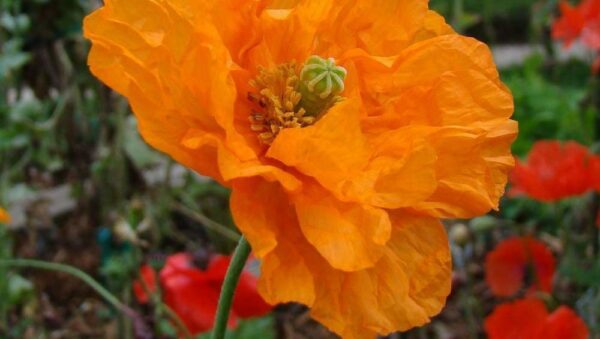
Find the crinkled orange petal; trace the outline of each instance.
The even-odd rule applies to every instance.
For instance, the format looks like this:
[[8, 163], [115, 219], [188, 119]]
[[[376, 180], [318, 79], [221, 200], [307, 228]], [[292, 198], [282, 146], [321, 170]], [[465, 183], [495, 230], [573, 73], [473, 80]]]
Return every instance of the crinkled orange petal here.
[[363, 201], [375, 206], [392, 209], [411, 206], [423, 201], [436, 190], [437, 184], [434, 166], [438, 158], [435, 149], [422, 140], [416, 139], [410, 140], [401, 135], [388, 135], [373, 146], [373, 154], [367, 166], [361, 173], [350, 178], [344, 183], [344, 195], [356, 201]]
[[375, 140], [369, 148], [359, 125], [358, 99], [349, 99], [338, 104], [313, 126], [301, 129], [290, 129], [282, 131], [268, 151], [267, 156], [280, 161], [315, 179], [339, 199], [364, 203], [383, 208], [397, 208], [410, 206], [424, 200], [434, 192], [436, 187], [435, 169], [436, 155], [433, 149], [417, 139], [409, 139], [401, 135]]
[[556, 264], [554, 256], [545, 244], [533, 238], [528, 237], [520, 238], [515, 237], [504, 241], [497, 246], [494, 250], [488, 253], [485, 263], [486, 281], [494, 293], [499, 296], [511, 296], [518, 292], [524, 284], [524, 277], [527, 270], [531, 270], [532, 278], [532, 289], [550, 293], [552, 289], [552, 284], [556, 268]]
[[446, 35], [415, 44], [403, 51], [389, 68], [375, 65], [373, 60], [364, 56], [354, 58], [362, 81], [366, 84], [362, 94], [371, 96], [365, 103], [369, 117], [363, 119], [363, 130], [375, 138], [390, 130], [398, 131], [402, 126], [410, 126], [417, 129], [421, 126], [444, 127], [460, 129], [460, 133], [441, 131], [430, 139], [440, 158], [436, 166], [436, 177], [439, 182], [437, 191], [417, 208], [438, 217], [471, 217], [497, 207], [498, 199], [504, 192], [507, 171], [513, 166], [514, 160], [510, 152], [510, 146], [517, 133], [517, 124], [509, 119], [513, 110], [512, 95], [500, 81], [488, 48], [475, 40], [452, 35]]
[[11, 218], [7, 211], [2, 208], [0, 208], [0, 223], [2, 223], [6, 224], [11, 222]]
[[[233, 100], [234, 89], [219, 76], [219, 69], [225, 67], [225, 50], [209, 49], [207, 45], [200, 43], [204, 37], [207, 42], [217, 39], [209, 27], [194, 27], [194, 23], [166, 3], [141, 0], [113, 0], [86, 18], [84, 24], [85, 36], [93, 42], [88, 62], [93, 73], [110, 86], [128, 98], [139, 120], [139, 128], [146, 141], [158, 149], [169, 154], [178, 161], [200, 172], [219, 177], [215, 166], [213, 146], [190, 150], [182, 144], [182, 139], [193, 127], [210, 134], [222, 133], [211, 111], [227, 109], [226, 104], [219, 108], [210, 97], [220, 96], [220, 103], [227, 103], [228, 97]], [[208, 158], [210, 161], [197, 161], [198, 158]], [[214, 62], [221, 59], [221, 63]]]
[[[330, 11], [335, 3], [331, 1], [315, 0], [291, 1], [228, 0], [224, 1], [213, 1], [211, 8], [214, 22], [219, 23], [217, 27], [235, 62], [243, 68], [254, 71], [260, 66], [267, 67], [282, 63], [293, 61], [301, 62], [308, 57], [313, 46], [317, 31], [321, 23], [330, 17]], [[293, 37], [293, 44], [289, 39]]]
[[[260, 286], [264, 297], [271, 302], [294, 301], [310, 302], [313, 317], [343, 337], [351, 339], [366, 338], [399, 330], [404, 330], [427, 323], [431, 317], [440, 311], [450, 290], [451, 263], [445, 230], [437, 220], [426, 217], [418, 217], [395, 212], [392, 216], [393, 230], [384, 255], [373, 268], [352, 272], [345, 272], [334, 269], [291, 226], [278, 240], [277, 248], [264, 258]], [[293, 278], [288, 276], [296, 271], [301, 274]], [[280, 285], [284, 291], [274, 288]]]
[[[501, 82], [489, 48], [479, 41], [454, 34], [448, 34], [418, 42], [401, 51], [387, 67], [378, 67], [373, 62], [374, 58], [367, 55], [347, 56], [356, 62], [357, 71], [364, 86], [362, 90], [363, 97], [367, 95], [373, 100], [367, 101], [369, 116], [387, 114], [390, 121], [395, 123], [390, 128], [400, 125], [422, 123], [434, 125], [449, 125], [472, 126], [483, 125], [509, 118], [512, 114], [514, 108], [511, 93]], [[368, 126], [371, 131], [383, 126], [378, 126], [376, 120]], [[421, 107], [414, 105], [421, 102]]]
[[365, 166], [369, 155], [367, 147], [359, 125], [360, 106], [356, 99], [349, 99], [337, 104], [313, 126], [297, 129], [285, 129], [281, 131], [267, 152], [267, 157], [280, 161], [284, 164], [295, 168], [304, 174], [315, 178], [320, 184], [334, 192], [340, 191], [343, 179], [350, 176], [359, 171]]
[[289, 223], [289, 218], [296, 218], [305, 236], [328, 261], [335, 268], [347, 271], [355, 271], [372, 266], [383, 254], [385, 245], [389, 238], [391, 225], [387, 213], [383, 210], [357, 204], [339, 202], [324, 190], [313, 185], [310, 189], [311, 193], [304, 192], [296, 197], [294, 202], [297, 215], [288, 216], [285, 205], [278, 208], [274, 206], [274, 201], [286, 205], [287, 199], [282, 194], [278, 185], [258, 179], [238, 180], [234, 181], [231, 199], [231, 209], [236, 224], [249, 240], [257, 257], [265, 257], [277, 244], [276, 235], [281, 227]]
[[543, 302], [539, 300], [531, 298], [504, 304], [497, 306], [491, 315], [486, 318], [484, 328], [489, 339], [541, 339], [544, 337], [537, 337], [545, 325], [548, 313]]
[[261, 40], [264, 33], [260, 26], [260, 14], [264, 11], [265, 7], [264, 1], [254, 0], [211, 0], [206, 1], [213, 21], [219, 23], [216, 27], [225, 45], [229, 51], [232, 59], [240, 65], [244, 65], [246, 53], [257, 44]]
[[[204, 174], [220, 179], [219, 169], [215, 160], [218, 150], [235, 153], [236, 157], [245, 160], [256, 158], [253, 150], [233, 127], [233, 110], [236, 92], [233, 82], [227, 75], [230, 71], [228, 51], [221, 45], [218, 33], [207, 19], [206, 11], [201, 11], [192, 19], [189, 13], [182, 13], [177, 2], [158, 2], [143, 0], [126, 1], [113, 0], [86, 18], [84, 25], [85, 34], [93, 43], [88, 62], [93, 73], [110, 86], [127, 97], [139, 121], [139, 127], [143, 137], [153, 146], [167, 153], [180, 162]], [[191, 142], [196, 147], [189, 147], [189, 135], [203, 134], [203, 142]]]
[[236, 225], [246, 237], [251, 245], [254, 253], [258, 258], [262, 258], [274, 249], [277, 245], [277, 240], [276, 236], [279, 228], [291, 223], [295, 216], [294, 214], [289, 212], [290, 206], [287, 198], [278, 184], [269, 182], [259, 178], [250, 178], [248, 179], [238, 179], [233, 182], [230, 204], [231, 212]]
[[415, 42], [432, 38], [438, 36], [455, 33], [451, 26], [447, 24], [442, 16], [435, 12], [430, 10], [426, 15], [423, 22], [423, 28], [415, 35], [414, 40]]
[[327, 21], [321, 26], [319, 38], [319, 46], [315, 52], [321, 55], [339, 56], [343, 51], [354, 48], [360, 48], [373, 55], [384, 56], [391, 56], [396, 54], [415, 40], [416, 35], [420, 32], [428, 12], [427, 0], [422, 0], [327, 0], [335, 3], [334, 11], [330, 13]]
[[[332, 9], [336, 5], [335, 1], [329, 0], [304, 0], [299, 2], [290, 10], [273, 8], [266, 11], [261, 17], [261, 21], [264, 31], [268, 33], [263, 37], [263, 42], [255, 47], [253, 52], [264, 50], [269, 56], [270, 63], [262, 62], [254, 62], [260, 65], [278, 64], [293, 61], [302, 62], [311, 55], [311, 51], [315, 43], [316, 35], [320, 25], [325, 21], [329, 21]], [[293, 37], [293, 43], [290, 43], [290, 37]]]
[[448, 217], [452, 216], [464, 218], [482, 214], [493, 208], [497, 208], [499, 199], [504, 192], [507, 169], [512, 166], [513, 160], [509, 153], [498, 156], [488, 156], [488, 152], [503, 152], [505, 146], [511, 143], [505, 139], [513, 139], [515, 125], [508, 120], [505, 132], [500, 125], [495, 131], [499, 134], [498, 138], [482, 129], [467, 128], [445, 127], [435, 130], [428, 136], [428, 141], [436, 152], [437, 160], [435, 167], [436, 178], [438, 182], [437, 189], [426, 201], [415, 205], [414, 208], [439, 217]]
[[538, 336], [539, 339], [589, 339], [589, 331], [584, 321], [572, 310], [568, 307], [562, 306], [557, 309], [546, 319], [546, 323], [542, 331]]
[[342, 203], [326, 191], [316, 185], [305, 187], [302, 193], [293, 198], [300, 227], [306, 238], [329, 263], [333, 268], [345, 271], [357, 271], [374, 265], [384, 253], [385, 246], [390, 237], [391, 225], [387, 212], [381, 209], [355, 203]]
[[[232, 213], [241, 230], [246, 234], [254, 252], [262, 259], [258, 288], [264, 299], [271, 304], [290, 302], [300, 302], [310, 307], [316, 299], [316, 282], [310, 261], [325, 261], [306, 240], [300, 231], [296, 213], [293, 205], [280, 185], [275, 183], [266, 183], [261, 178], [249, 183], [247, 179], [239, 179], [234, 183], [234, 187], [243, 189], [239, 192], [233, 191], [232, 196]], [[269, 238], [275, 242], [274, 248]], [[251, 202], [256, 198], [256, 203]], [[263, 203], [268, 199], [268, 204]], [[258, 193], [255, 197], [254, 192]]]

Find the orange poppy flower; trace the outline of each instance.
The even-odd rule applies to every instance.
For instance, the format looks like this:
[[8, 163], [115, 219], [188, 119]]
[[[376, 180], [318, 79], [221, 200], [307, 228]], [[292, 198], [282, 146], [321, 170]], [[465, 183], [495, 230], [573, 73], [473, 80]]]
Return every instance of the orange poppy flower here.
[[524, 284], [525, 276], [528, 271], [531, 273], [532, 286], [528, 290], [533, 291], [537, 290], [549, 293], [552, 289], [552, 282], [556, 267], [555, 258], [545, 244], [533, 238], [529, 237], [519, 238], [515, 237], [503, 241], [492, 251], [487, 254], [485, 264], [485, 279], [494, 294], [500, 296], [511, 296], [518, 292]]
[[4, 223], [5, 224], [10, 223], [11, 219], [11, 218], [7, 211], [0, 207], [0, 223]]
[[525, 195], [541, 201], [553, 201], [582, 194], [594, 188], [594, 165], [595, 157], [583, 146], [574, 142], [561, 143], [560, 141], [549, 140], [536, 142], [529, 154], [527, 163], [518, 162], [511, 175], [511, 182], [512, 186], [510, 196]]
[[145, 140], [183, 164], [232, 188], [231, 209], [235, 222], [262, 263], [259, 290], [269, 303], [296, 301], [312, 307], [312, 316], [345, 338], [363, 338], [422, 325], [440, 311], [450, 290], [451, 264], [447, 236], [438, 218], [468, 218], [498, 207], [513, 160], [509, 150], [518, 128], [512, 119], [513, 97], [501, 82], [489, 50], [483, 43], [455, 34], [439, 15], [428, 9], [427, 0], [207, 0], [105, 0], [105, 6], [84, 19], [85, 36], [93, 42], [88, 64], [96, 76], [129, 99]]
[[485, 319], [485, 331], [489, 339], [587, 339], [589, 336], [588, 328], [581, 318], [580, 319], [573, 310], [563, 305], [550, 314], [542, 301], [532, 298], [528, 298], [501, 305], [495, 308], [492, 314]]

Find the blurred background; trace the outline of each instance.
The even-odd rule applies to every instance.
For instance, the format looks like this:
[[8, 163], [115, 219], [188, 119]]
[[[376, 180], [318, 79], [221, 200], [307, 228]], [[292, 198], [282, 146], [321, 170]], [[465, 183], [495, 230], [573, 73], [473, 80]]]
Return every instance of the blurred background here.
[[[70, 274], [38, 269], [0, 266], [0, 338], [170, 338], [195, 335], [184, 316], [178, 315], [177, 306], [161, 297], [155, 274], [174, 253], [185, 253], [201, 272], [212, 262], [215, 254], [231, 254], [238, 236], [228, 211], [228, 190], [179, 166], [165, 156], [149, 148], [141, 139], [127, 102], [93, 78], [85, 64], [89, 43], [82, 38], [82, 18], [101, 4], [94, 0], [0, 0], [0, 206], [7, 208], [12, 220], [0, 228], [0, 259], [31, 258], [69, 265], [90, 276], [106, 291], [126, 305], [126, 312], [107, 301], [95, 287]], [[551, 291], [539, 291], [550, 310], [564, 304], [577, 313], [595, 339], [600, 333], [600, 268], [597, 221], [598, 198], [595, 192], [585, 192], [549, 203], [522, 196], [504, 197], [500, 211], [477, 219], [447, 221], [454, 260], [453, 291], [443, 312], [427, 326], [389, 338], [485, 338], [484, 322], [497, 305], [512, 299], [497, 295], [486, 281], [486, 256], [507, 238], [530, 235], [544, 244], [557, 262]], [[558, 0], [431, 0], [430, 6], [440, 12], [457, 31], [490, 44], [503, 80], [513, 92], [520, 135], [513, 148], [516, 156], [525, 160], [537, 140], [574, 140], [592, 152], [598, 150], [600, 79], [590, 71], [597, 52], [577, 40], [569, 49], [551, 36], [552, 25], [560, 15]], [[298, 305], [280, 305], [266, 315], [239, 321], [230, 338], [336, 338], [309, 318], [307, 309]], [[525, 273], [521, 296], [536, 277]], [[150, 272], [140, 286], [140, 268]]]

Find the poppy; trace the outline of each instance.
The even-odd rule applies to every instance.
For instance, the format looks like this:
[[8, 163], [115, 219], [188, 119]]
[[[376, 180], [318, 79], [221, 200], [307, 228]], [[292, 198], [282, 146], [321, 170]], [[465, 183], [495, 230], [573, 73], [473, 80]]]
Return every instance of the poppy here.
[[[562, 40], [565, 46], [569, 47], [575, 40], [580, 38], [584, 45], [596, 52], [600, 52], [600, 0], [585, 0], [574, 6], [564, 1], [559, 4], [561, 15], [554, 23], [552, 29], [552, 37], [558, 40]], [[597, 73], [600, 63], [600, 54], [593, 66], [593, 70]]]
[[[212, 257], [206, 270], [201, 270], [193, 266], [191, 255], [180, 253], [169, 257], [159, 275], [159, 279], [163, 294], [163, 300], [178, 316], [192, 334], [208, 331], [212, 328], [216, 312], [220, 290], [224, 280], [226, 270], [231, 257], [217, 256]], [[247, 318], [261, 316], [269, 312], [272, 308], [258, 294], [256, 290], [257, 279], [250, 273], [245, 271], [241, 276], [239, 286], [234, 297], [232, 314], [229, 319], [229, 327], [234, 326], [238, 318]], [[138, 302], [147, 303], [149, 299], [146, 291], [153, 293], [158, 290], [155, 271], [149, 266], [145, 264], [140, 270], [140, 277], [145, 281], [134, 281], [133, 289]]]
[[527, 298], [504, 304], [497, 306], [493, 312], [485, 320], [484, 328], [489, 339], [587, 339], [589, 336], [588, 328], [581, 318], [579, 318], [575, 312], [566, 306], [561, 306], [550, 314], [542, 301], [532, 298]]
[[554, 256], [544, 243], [530, 237], [525, 237], [521, 238], [515, 237], [503, 241], [492, 251], [487, 254], [485, 262], [485, 279], [494, 294], [498, 296], [511, 296], [516, 293], [523, 287], [527, 273], [529, 273], [532, 286], [529, 287], [529, 291], [539, 291], [550, 293], [552, 289], [552, 282], [556, 268], [556, 264]]
[[249, 241], [256, 257], [262, 261], [259, 290], [268, 303], [297, 302], [310, 306], [312, 316], [345, 338], [365, 338], [423, 325], [441, 310], [450, 291], [451, 263], [447, 236], [439, 218], [469, 218], [497, 208], [514, 160], [509, 150], [517, 132], [517, 123], [511, 120], [514, 99], [500, 78], [487, 45], [455, 33], [440, 15], [428, 9], [428, 0], [205, 0], [106, 0], [104, 6], [84, 19], [84, 33], [93, 42], [88, 61], [92, 73], [127, 98], [138, 119], [140, 132], [148, 143], [194, 170], [232, 189], [230, 206], [235, 223]]
[[135, 296], [137, 300], [140, 304], [144, 304], [148, 303], [150, 299], [149, 294], [153, 294], [158, 290], [158, 286], [156, 277], [156, 273], [152, 267], [148, 265], [143, 265], [140, 269], [139, 274], [141, 278], [133, 282], [133, 291]]
[[11, 218], [7, 211], [0, 207], [0, 223], [4, 223], [5, 224], [10, 223], [11, 219]]
[[587, 148], [575, 142], [563, 142], [552, 140], [540, 141], [535, 143], [528, 157], [527, 163], [518, 162], [511, 176], [512, 187], [510, 192], [511, 196], [524, 195], [542, 201], [550, 202], [569, 197], [580, 195], [594, 188], [594, 163], [597, 159], [589, 152]]

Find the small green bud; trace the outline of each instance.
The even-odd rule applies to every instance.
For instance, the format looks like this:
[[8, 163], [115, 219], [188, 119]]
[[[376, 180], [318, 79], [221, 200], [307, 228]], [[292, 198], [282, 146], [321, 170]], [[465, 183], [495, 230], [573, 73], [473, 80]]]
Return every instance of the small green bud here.
[[499, 220], [492, 216], [488, 215], [483, 216], [472, 219], [469, 224], [472, 230], [477, 233], [485, 233], [499, 226]]
[[453, 225], [450, 229], [450, 237], [456, 245], [463, 246], [467, 244], [469, 240], [470, 236], [470, 231], [467, 225], [466, 225], [462, 223], [458, 223]]

